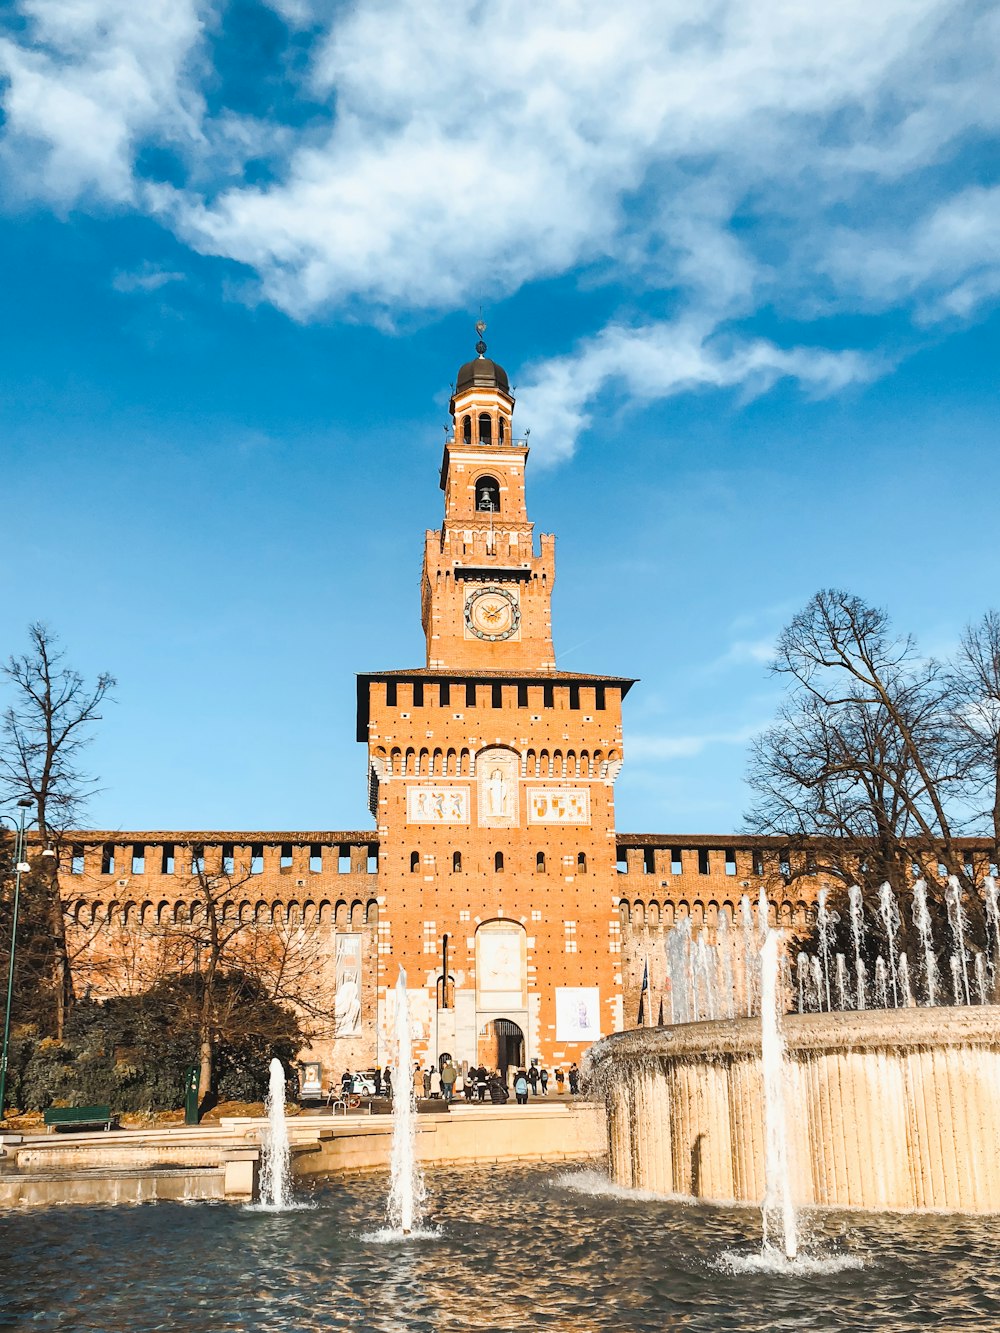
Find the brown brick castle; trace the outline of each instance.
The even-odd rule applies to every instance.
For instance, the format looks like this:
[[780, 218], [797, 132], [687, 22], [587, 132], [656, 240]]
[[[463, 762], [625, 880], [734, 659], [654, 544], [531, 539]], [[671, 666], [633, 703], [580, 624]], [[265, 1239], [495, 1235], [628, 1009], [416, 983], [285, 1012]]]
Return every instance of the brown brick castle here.
[[427, 644], [425, 666], [366, 673], [358, 678], [358, 740], [368, 745], [372, 832], [91, 832], [68, 835], [59, 860], [75, 986], [98, 995], [144, 988], [165, 967], [196, 967], [209, 913], [233, 941], [232, 961], [252, 968], [301, 1009], [325, 1078], [387, 1060], [398, 967], [406, 967], [421, 1059], [445, 1052], [468, 1062], [570, 1064], [598, 1037], [637, 1023], [657, 1019], [664, 999], [663, 933], [681, 916], [711, 928], [726, 907], [736, 917], [741, 895], [765, 889], [774, 921], [805, 927], [819, 880], [778, 838], [615, 834], [614, 784], [622, 763], [622, 703], [632, 680], [557, 671], [552, 641], [551, 595], [555, 577], [554, 537], [541, 535], [537, 547], [526, 501], [527, 440], [514, 437], [508, 378], [478, 344], [479, 357], [460, 368], [450, 406], [453, 428], [442, 461], [443, 523], [425, 537], [420, 611]]

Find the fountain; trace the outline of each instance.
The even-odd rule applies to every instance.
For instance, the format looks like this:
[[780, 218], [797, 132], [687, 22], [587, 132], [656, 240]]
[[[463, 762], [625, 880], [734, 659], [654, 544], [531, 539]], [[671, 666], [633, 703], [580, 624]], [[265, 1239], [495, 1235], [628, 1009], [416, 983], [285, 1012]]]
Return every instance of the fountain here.
[[[883, 887], [874, 906], [886, 944], [874, 963], [870, 990], [865, 963], [870, 943], [860, 887], [849, 889], [848, 955], [835, 953], [828, 918], [818, 923], [814, 953], [801, 950], [793, 971], [783, 949], [776, 965], [764, 965], [758, 926], [766, 917], [762, 905], [754, 919], [748, 895], [741, 902], [742, 934], [708, 926], [698, 934], [696, 974], [690, 972], [691, 920], [680, 921], [666, 936], [667, 956], [679, 958], [685, 946], [689, 972], [674, 975], [673, 1014], [689, 1019], [715, 1013], [719, 1019], [613, 1035], [597, 1043], [590, 1053], [594, 1087], [603, 1088], [608, 1109], [611, 1169], [617, 1185], [708, 1199], [753, 1202], [776, 1197], [767, 1177], [775, 1146], [760, 1128], [769, 1119], [762, 1091], [773, 1072], [756, 1019], [721, 1017], [743, 1011], [760, 1012], [766, 1026], [772, 991], [791, 1009], [782, 1026], [791, 1117], [785, 1130], [791, 1145], [787, 1167], [794, 1204], [1000, 1213], [1000, 1166], [981, 1127], [1000, 1121], [1000, 1008], [993, 1006], [997, 918], [996, 884], [984, 882], [986, 940], [974, 939], [963, 908], [961, 885], [953, 879], [947, 889], [953, 1007], [938, 980], [926, 884], [914, 883], [912, 911], [921, 965], [915, 977], [899, 940], [899, 899]], [[724, 965], [733, 943], [742, 962], [742, 979]], [[715, 967], [704, 956], [716, 950]]]
[[923, 879], [918, 879], [914, 886], [913, 894], [912, 917], [920, 939], [923, 956], [924, 982], [928, 1005], [933, 1007], [936, 1003], [937, 969], [930, 916], [927, 904], [926, 884]]
[[785, 1052], [780, 1023], [778, 978], [780, 933], [769, 929], [761, 953], [761, 1065], [763, 1078], [765, 1157], [765, 1191], [762, 1209], [763, 1249], [773, 1248], [776, 1240], [787, 1260], [795, 1260], [798, 1248], [795, 1212], [792, 1201], [788, 1157], [785, 1108]]
[[260, 1206], [269, 1210], [280, 1211], [286, 1208], [290, 1201], [291, 1159], [285, 1107], [285, 1072], [280, 1060], [273, 1058], [269, 1067], [269, 1088], [265, 1104], [268, 1120], [268, 1127], [264, 1137], [260, 1181]]
[[390, 1168], [391, 1179], [387, 1210], [391, 1230], [398, 1235], [409, 1236], [420, 1226], [424, 1196], [423, 1178], [416, 1161], [415, 1141], [416, 1131], [416, 1111], [412, 1078], [413, 1067], [409, 1009], [405, 970], [400, 968], [396, 989], [395, 1033], [396, 1041], [396, 1075], [393, 1104], [393, 1131]]

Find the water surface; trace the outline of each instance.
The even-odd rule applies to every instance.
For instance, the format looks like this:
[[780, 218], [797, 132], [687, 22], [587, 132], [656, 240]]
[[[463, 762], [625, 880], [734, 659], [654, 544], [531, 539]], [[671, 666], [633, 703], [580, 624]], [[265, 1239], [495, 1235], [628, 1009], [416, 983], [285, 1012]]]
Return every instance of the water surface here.
[[733, 1270], [732, 1258], [759, 1250], [759, 1214], [750, 1209], [702, 1207], [616, 1191], [592, 1172], [535, 1167], [427, 1171], [430, 1226], [437, 1234], [408, 1242], [378, 1240], [388, 1182], [385, 1175], [321, 1184], [309, 1193], [315, 1207], [280, 1215], [221, 1204], [159, 1204], [113, 1208], [65, 1208], [0, 1213], [0, 1329], [121, 1333], [311, 1333], [315, 1330], [370, 1330], [374, 1333], [470, 1333], [474, 1330], [563, 1330], [567, 1333], [730, 1330], [746, 1333], [781, 1333], [785, 1330], [862, 1330], [981, 1329], [1000, 1326], [1000, 1218], [829, 1213], [812, 1217], [807, 1252], [859, 1257], [863, 1270], [832, 1271], [812, 1263], [807, 1274]]

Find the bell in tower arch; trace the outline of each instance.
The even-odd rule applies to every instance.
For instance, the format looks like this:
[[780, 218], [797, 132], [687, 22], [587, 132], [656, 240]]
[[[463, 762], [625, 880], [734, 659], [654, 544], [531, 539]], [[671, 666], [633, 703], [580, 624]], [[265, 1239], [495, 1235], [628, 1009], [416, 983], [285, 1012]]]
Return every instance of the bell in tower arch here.
[[487, 512], [499, 512], [499, 484], [493, 477], [483, 477], [476, 484], [476, 510]]

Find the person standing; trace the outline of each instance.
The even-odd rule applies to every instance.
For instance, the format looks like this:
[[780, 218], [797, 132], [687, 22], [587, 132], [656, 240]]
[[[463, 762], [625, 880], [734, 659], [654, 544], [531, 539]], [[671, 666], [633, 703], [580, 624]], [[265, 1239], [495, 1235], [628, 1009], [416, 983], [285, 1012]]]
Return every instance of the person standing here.
[[539, 1080], [541, 1088], [541, 1096], [547, 1096], [547, 1089], [549, 1078], [548, 1070], [544, 1067], [542, 1067], [539, 1072]]
[[416, 1099], [420, 1098], [424, 1090], [425, 1084], [425, 1073], [422, 1071], [418, 1061], [414, 1065], [412, 1077], [413, 1094]]
[[457, 1076], [457, 1072], [453, 1063], [449, 1060], [445, 1062], [441, 1075], [442, 1094], [445, 1102], [450, 1103], [452, 1100], [454, 1088]]
[[393, 1093], [391, 1067], [387, 1065], [383, 1072], [383, 1084], [385, 1096], [392, 1101]]
[[422, 1076], [422, 1081], [423, 1095], [425, 1099], [430, 1098], [432, 1090], [432, 1077], [430, 1067], [425, 1067]]
[[537, 1095], [538, 1073], [538, 1068], [536, 1063], [532, 1062], [527, 1072], [527, 1077], [530, 1084], [532, 1097]]
[[514, 1087], [517, 1104], [522, 1105], [527, 1105], [528, 1099], [528, 1082], [526, 1074], [524, 1070], [519, 1070], [515, 1077]]
[[434, 1098], [440, 1098], [442, 1091], [442, 1082], [439, 1070], [436, 1064], [430, 1069], [430, 1096]]
[[353, 1078], [352, 1072], [348, 1069], [342, 1073], [341, 1080], [342, 1096], [346, 1096], [352, 1092]]
[[382, 1094], [382, 1072], [381, 1068], [376, 1066], [374, 1073], [375, 1096], [380, 1097]]
[[478, 1099], [480, 1103], [484, 1102], [488, 1085], [487, 1072], [484, 1065], [480, 1065], [476, 1071], [477, 1077], [477, 1087]]
[[558, 1066], [555, 1071], [556, 1090], [558, 1095], [563, 1095], [564, 1091], [565, 1078], [565, 1074], [561, 1066]]
[[579, 1070], [575, 1060], [571, 1065], [568, 1074], [569, 1087], [571, 1095], [577, 1095], [579, 1091]]

